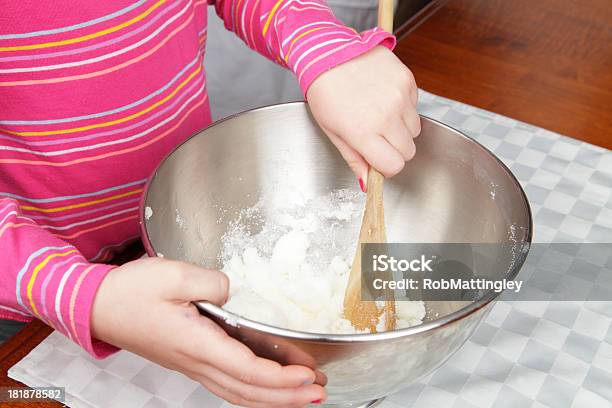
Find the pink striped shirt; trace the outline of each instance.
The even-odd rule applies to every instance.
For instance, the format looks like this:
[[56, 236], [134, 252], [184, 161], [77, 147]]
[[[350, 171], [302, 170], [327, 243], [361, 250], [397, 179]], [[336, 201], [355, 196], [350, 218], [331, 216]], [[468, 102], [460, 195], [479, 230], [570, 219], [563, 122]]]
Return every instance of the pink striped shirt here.
[[[37, 316], [99, 358], [113, 351], [113, 347], [91, 338], [89, 321], [92, 303], [98, 286], [112, 266], [103, 264], [127, 243], [138, 238], [138, 203], [144, 184], [154, 167], [172, 148], [211, 122], [203, 62], [206, 42], [207, 4], [204, 0], [125, 0], [121, 1], [65, 0], [5, 0], [0, 16], [0, 317], [27, 321]], [[393, 47], [394, 37], [376, 28], [360, 34], [337, 21], [323, 0], [219, 0], [210, 2], [227, 27], [250, 47], [295, 73], [304, 92], [319, 74], [380, 44]]]

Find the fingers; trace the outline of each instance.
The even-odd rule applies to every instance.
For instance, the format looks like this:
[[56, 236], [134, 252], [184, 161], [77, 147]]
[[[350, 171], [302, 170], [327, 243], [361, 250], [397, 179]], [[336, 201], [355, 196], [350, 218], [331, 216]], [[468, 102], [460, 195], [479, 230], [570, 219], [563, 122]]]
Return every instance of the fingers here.
[[196, 331], [191, 333], [196, 338], [206, 338], [206, 347], [198, 346], [186, 351], [194, 361], [189, 370], [189, 376], [199, 381], [217, 395], [237, 405], [252, 407], [284, 406], [289, 407], [304, 406], [315, 400], [325, 399], [326, 395], [323, 387], [314, 383], [316, 377], [314, 371], [307, 367], [294, 365], [282, 366], [276, 362], [255, 356], [253, 352], [243, 344], [225, 334], [210, 330], [208, 323], [214, 324], [207, 319], [201, 318], [198, 323], [190, 325], [197, 327]]
[[359, 180], [363, 191], [367, 181], [367, 175], [370, 164], [386, 177], [392, 177], [402, 170], [406, 162], [412, 159], [416, 153], [416, 149], [413, 138], [417, 137], [420, 131], [420, 117], [413, 109], [411, 112], [403, 115], [400, 113], [386, 123], [381, 134], [365, 134], [359, 138], [341, 137], [328, 130], [324, 129], [330, 140], [336, 147], [342, 156]]
[[412, 106], [416, 108], [418, 100], [418, 87], [414, 75], [403, 62], [398, 59], [395, 61], [399, 70], [399, 81], [398, 85], [399, 89], [403, 89], [406, 93]]
[[245, 399], [233, 393], [219, 385], [207, 378], [203, 377], [197, 377], [191, 377], [199, 382], [206, 388], [214, 394], [219, 397], [231, 404], [244, 407], [255, 408], [266, 408], [266, 405], [263, 403], [256, 403]]
[[214, 366], [225, 373], [245, 383], [265, 387], [297, 387], [307, 383], [312, 383], [316, 380], [314, 371], [306, 366], [294, 365], [283, 366], [274, 361], [258, 357], [244, 344], [229, 336], [223, 331], [211, 330], [211, 325], [216, 325], [210, 320], [201, 316], [196, 319], [189, 319], [180, 334], [184, 338], [206, 339], [206, 348], [194, 342], [183, 349], [183, 353], [190, 359], [206, 365]]
[[367, 175], [369, 166], [359, 152], [358, 152], [343, 140], [332, 132], [325, 129], [324, 130], [331, 142], [334, 144], [350, 168], [359, 180], [361, 189], [365, 192], [365, 188], [367, 181]]
[[419, 115], [415, 112], [410, 112], [412, 113], [407, 113], [402, 116], [402, 119], [412, 138], [417, 138], [421, 131], [421, 120]]
[[356, 151], [339, 138], [341, 142], [334, 142], [337, 146], [341, 143], [346, 144], [345, 151], [349, 149], [353, 150], [352, 154], [356, 155], [360, 154], [368, 163], [379, 171], [386, 177], [392, 177], [402, 170], [406, 162], [411, 160], [416, 153], [416, 147], [413, 139], [418, 136], [421, 130], [420, 123], [420, 118], [416, 112], [412, 112], [390, 121], [386, 125], [382, 135], [365, 136], [355, 144]]
[[409, 91], [410, 99], [412, 104], [415, 108], [417, 107], [418, 99], [418, 87], [416, 86], [410, 86]]
[[330, 131], [325, 130], [330, 140], [336, 147], [351, 169], [360, 181], [363, 191], [366, 184], [369, 165], [373, 166], [386, 177], [392, 177], [402, 170], [406, 162], [412, 159], [417, 151], [413, 140], [420, 132], [420, 117], [414, 111], [410, 114], [406, 114], [390, 121], [386, 126], [382, 135], [365, 135], [355, 143], [352, 143], [353, 147], [342, 138]]
[[243, 400], [255, 403], [265, 403], [269, 406], [288, 406], [293, 407], [306, 405], [314, 401], [325, 398], [325, 394], [321, 386], [312, 384], [302, 384], [297, 387], [273, 388], [259, 386], [243, 382], [238, 379], [231, 376], [212, 366], [206, 366], [201, 369], [201, 374], [207, 379], [222, 387], [226, 391], [237, 396]]
[[164, 289], [167, 295], [176, 300], [191, 301], [207, 301], [221, 306], [227, 300], [229, 287], [229, 281], [226, 275], [219, 271], [206, 269], [182, 262], [168, 261], [169, 267], [176, 274], [170, 283], [170, 287]]
[[409, 98], [410, 102], [415, 109], [417, 107], [418, 97], [418, 88], [415, 81], [414, 75], [404, 66], [406, 78], [405, 81], [405, 85], [408, 91]]
[[413, 139], [414, 136], [402, 118], [399, 118], [389, 123], [384, 133], [384, 137], [400, 154], [405, 161], [408, 161], [412, 159], [415, 153], [415, 145]]
[[390, 177], [400, 172], [403, 168], [405, 164], [405, 160], [397, 149], [388, 142], [383, 136], [375, 134], [376, 135], [364, 136], [356, 146], [360, 154], [365, 158], [367, 162], [386, 177]]
[[[256, 356], [248, 347], [234, 339], [227, 336], [222, 340], [213, 340], [218, 343], [215, 348], [216, 352], [206, 357], [209, 364], [216, 367], [229, 375], [246, 383], [266, 387], [296, 387], [306, 383], [313, 383], [315, 380], [315, 374], [312, 369], [303, 366], [293, 365], [283, 366], [276, 362]], [[233, 356], [229, 359], [225, 356]]]

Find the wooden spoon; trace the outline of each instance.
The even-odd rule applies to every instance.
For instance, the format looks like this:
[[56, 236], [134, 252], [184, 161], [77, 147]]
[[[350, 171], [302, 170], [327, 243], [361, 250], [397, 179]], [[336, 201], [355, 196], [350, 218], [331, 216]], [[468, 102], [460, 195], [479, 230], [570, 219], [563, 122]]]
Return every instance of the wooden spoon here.
[[[375, 301], [361, 301], [361, 243], [386, 243], [386, 232], [384, 220], [383, 191], [384, 177], [371, 166], [368, 175], [366, 204], [360, 231], [358, 247], [350, 273], [344, 301], [344, 317], [350, 321], [353, 326], [360, 331], [368, 330], [372, 333], [376, 332], [380, 317], [384, 314], [386, 331], [395, 329], [396, 322], [395, 311], [395, 303], [393, 291], [389, 290], [385, 291], [385, 300], [383, 309], [379, 310]], [[378, 17], [378, 26], [391, 33], [393, 29], [393, 10], [394, 4], [393, 0], [379, 0]]]

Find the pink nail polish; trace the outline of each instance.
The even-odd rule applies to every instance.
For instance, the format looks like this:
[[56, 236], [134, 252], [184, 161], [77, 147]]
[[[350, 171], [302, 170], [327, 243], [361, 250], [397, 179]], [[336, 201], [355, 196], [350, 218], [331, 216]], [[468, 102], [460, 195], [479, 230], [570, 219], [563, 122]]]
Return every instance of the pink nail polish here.
[[363, 179], [361, 178], [359, 178], [359, 184], [362, 191], [363, 192], [365, 193], [366, 191]]
[[322, 403], [322, 399], [317, 399], [319, 400], [312, 401], [311, 404], [320, 404]]

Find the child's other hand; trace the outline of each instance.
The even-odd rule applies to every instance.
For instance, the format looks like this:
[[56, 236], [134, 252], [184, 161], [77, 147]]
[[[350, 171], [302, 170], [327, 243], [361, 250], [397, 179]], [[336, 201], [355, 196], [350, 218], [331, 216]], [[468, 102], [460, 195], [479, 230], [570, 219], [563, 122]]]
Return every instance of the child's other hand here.
[[340, 65], [322, 74], [310, 85], [307, 95], [310, 108], [316, 120], [340, 152], [357, 177], [365, 183], [367, 179], [368, 163], [388, 178], [402, 171], [406, 161], [410, 160], [415, 154], [415, 146], [413, 140], [420, 132], [420, 120], [416, 111], [417, 97], [417, 88], [412, 72], [386, 47], [378, 46], [368, 52], [354, 59]]
[[200, 315], [191, 301], [204, 300], [220, 305], [224, 303], [228, 295], [228, 280], [222, 272], [199, 268], [185, 263], [155, 258], [132, 261], [111, 271], [101, 284], [95, 299], [92, 312], [92, 336], [140, 355], [165, 367], [178, 371], [199, 382], [215, 394], [233, 404], [250, 407], [300, 407], [325, 397], [325, 391], [321, 386], [314, 384], [315, 374], [312, 369], [302, 366], [282, 366], [275, 362], [255, 356], [249, 348], [229, 336], [212, 321]]

